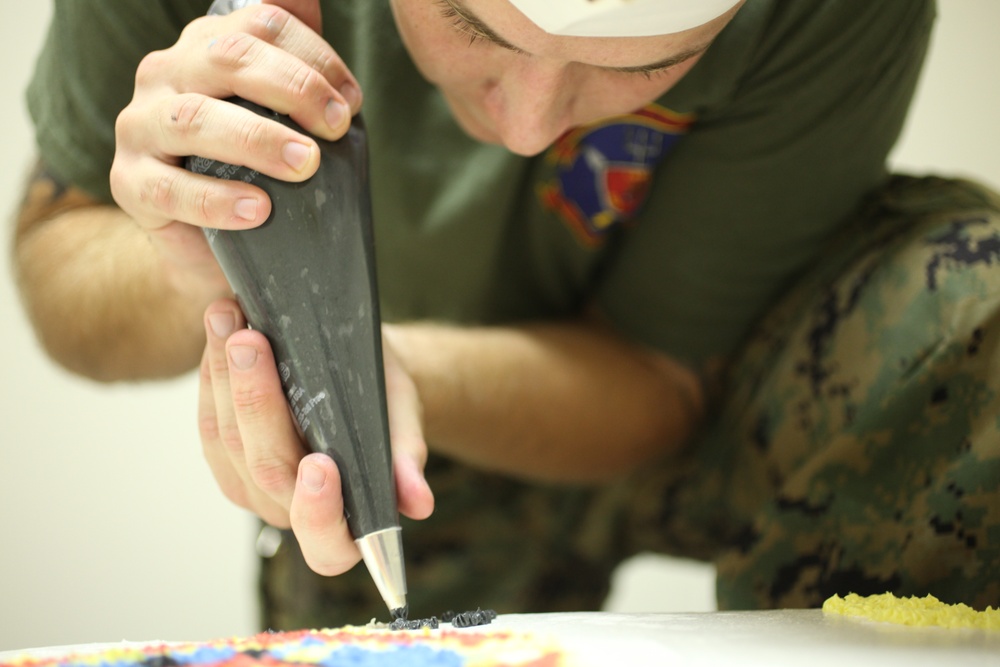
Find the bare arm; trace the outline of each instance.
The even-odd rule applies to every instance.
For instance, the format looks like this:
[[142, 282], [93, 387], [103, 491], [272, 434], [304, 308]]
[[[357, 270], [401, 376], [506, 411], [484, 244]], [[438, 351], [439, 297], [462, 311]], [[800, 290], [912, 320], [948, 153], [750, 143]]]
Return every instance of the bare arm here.
[[229, 293], [223, 277], [215, 264], [183, 280], [169, 270], [144, 231], [116, 206], [100, 204], [76, 187], [62, 185], [40, 164], [29, 181], [26, 195], [17, 216], [13, 250], [15, 273], [25, 309], [44, 348], [56, 361], [72, 371], [102, 381], [173, 376], [196, 367], [205, 343], [201, 321], [204, 308], [213, 300]]
[[590, 482], [611, 479], [659, 456], [678, 451], [702, 417], [704, 399], [696, 374], [665, 356], [627, 342], [594, 321], [501, 328], [465, 328], [428, 324], [411, 324], [387, 328], [387, 340], [413, 379], [422, 404], [426, 439], [432, 450], [481, 468], [522, 477], [560, 482]]

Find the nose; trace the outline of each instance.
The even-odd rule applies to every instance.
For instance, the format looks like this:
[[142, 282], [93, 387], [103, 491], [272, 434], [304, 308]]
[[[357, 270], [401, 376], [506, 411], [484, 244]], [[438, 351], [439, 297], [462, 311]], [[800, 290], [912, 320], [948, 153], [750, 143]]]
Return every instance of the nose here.
[[517, 63], [505, 68], [500, 76], [487, 82], [485, 102], [486, 110], [494, 124], [503, 144], [514, 153], [527, 156], [535, 155], [543, 151], [573, 125], [573, 112], [576, 96], [573, 72], [564, 66], [545, 62], [535, 58], [520, 56]]

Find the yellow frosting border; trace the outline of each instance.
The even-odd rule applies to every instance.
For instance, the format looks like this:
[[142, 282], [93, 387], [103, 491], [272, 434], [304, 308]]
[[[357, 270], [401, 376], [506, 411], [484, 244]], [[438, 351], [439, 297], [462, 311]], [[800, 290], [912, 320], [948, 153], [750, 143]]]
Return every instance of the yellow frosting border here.
[[954, 604], [944, 603], [932, 595], [921, 597], [897, 597], [891, 593], [863, 596], [851, 593], [842, 598], [835, 594], [824, 602], [822, 610], [827, 613], [910, 626], [936, 626], [946, 628], [958, 628], [1000, 631], [1000, 609], [988, 607], [983, 611], [978, 611], [962, 603]]

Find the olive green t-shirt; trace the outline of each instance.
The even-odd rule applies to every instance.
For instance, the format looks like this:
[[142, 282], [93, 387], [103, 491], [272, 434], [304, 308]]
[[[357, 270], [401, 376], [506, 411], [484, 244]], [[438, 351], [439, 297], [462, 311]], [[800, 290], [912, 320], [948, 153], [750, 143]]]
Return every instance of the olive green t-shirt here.
[[[402, 44], [386, 0], [331, 0], [323, 2], [324, 34], [359, 79], [365, 93], [363, 113], [369, 133], [372, 193], [383, 317], [387, 320], [430, 318], [466, 323], [492, 323], [572, 317], [593, 305], [625, 335], [698, 367], [731, 354], [763, 311], [822, 251], [829, 237], [885, 175], [885, 159], [902, 126], [927, 45], [934, 9], [931, 0], [749, 0], [696, 66], [667, 94], [645, 109], [570, 132], [539, 157], [524, 158], [468, 138], [455, 123], [440, 93], [419, 75]], [[108, 202], [116, 114], [130, 101], [136, 66], [145, 53], [172, 45], [185, 23], [207, 12], [208, 0], [56, 0], [54, 21], [27, 94], [41, 156], [57, 175]], [[472, 44], [469, 57], [490, 46]]]

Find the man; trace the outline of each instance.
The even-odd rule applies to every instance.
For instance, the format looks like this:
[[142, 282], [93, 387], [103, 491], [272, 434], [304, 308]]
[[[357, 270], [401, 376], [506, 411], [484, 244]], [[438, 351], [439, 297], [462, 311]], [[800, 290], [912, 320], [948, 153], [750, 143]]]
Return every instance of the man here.
[[166, 376], [202, 364], [200, 421], [207, 460], [226, 496], [290, 534], [262, 569], [265, 622], [270, 628], [338, 624], [383, 613], [363, 570], [348, 570], [359, 559], [342, 518], [339, 476], [330, 458], [304, 451], [285, 405], [267, 341], [247, 328], [198, 227], [247, 228], [264, 222], [271, 204], [254, 186], [194, 176], [180, 166], [192, 154], [238, 163], [288, 181], [308, 179], [319, 162], [315, 141], [226, 103], [235, 94], [290, 116], [315, 136], [336, 140], [363, 106], [369, 136], [394, 466], [401, 513], [422, 522], [405, 527], [411, 606], [417, 615], [480, 605], [534, 611], [595, 608], [618, 561], [643, 548], [716, 560], [721, 607], [817, 605], [832, 592], [933, 593], [949, 601], [997, 604], [998, 444], [994, 393], [996, 203], [975, 186], [932, 180], [887, 179], [884, 162], [903, 121], [923, 57], [933, 12], [929, 3], [636, 0], [479, 0], [289, 1], [205, 19], [206, 2], [122, 4], [79, 0], [61, 4], [29, 94], [44, 165], [18, 226], [19, 282], [42, 341], [61, 364], [99, 379]]

